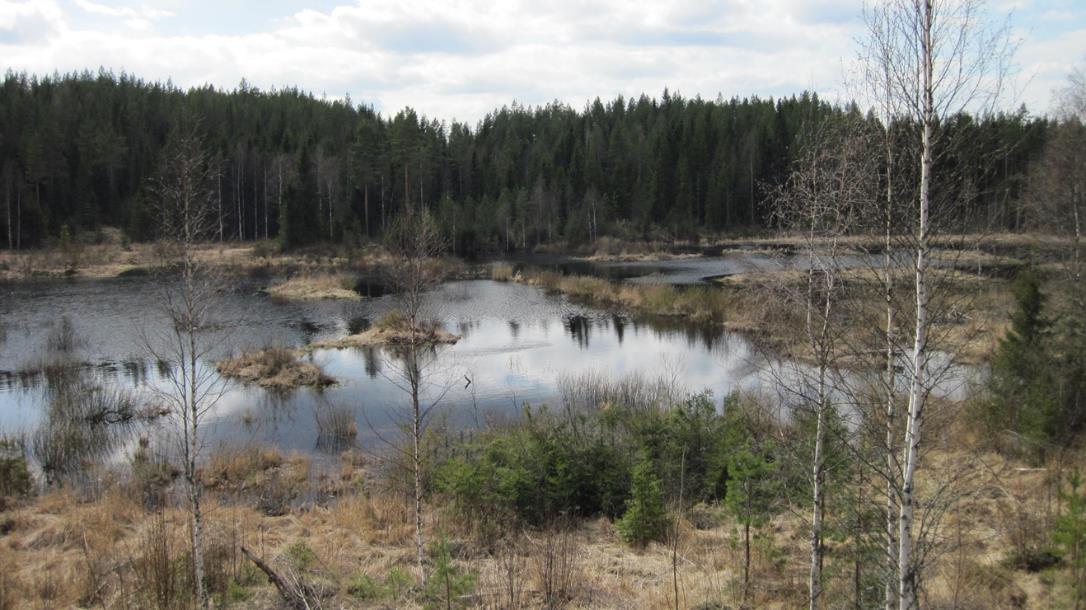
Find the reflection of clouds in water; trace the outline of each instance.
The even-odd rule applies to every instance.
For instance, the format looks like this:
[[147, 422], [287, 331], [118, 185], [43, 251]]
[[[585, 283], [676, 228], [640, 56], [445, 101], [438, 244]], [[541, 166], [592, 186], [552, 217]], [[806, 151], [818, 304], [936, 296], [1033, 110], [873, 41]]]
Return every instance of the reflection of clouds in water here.
[[[438, 363], [423, 396], [428, 401], [447, 390], [440, 413], [448, 417], [449, 426], [472, 425], [487, 418], [515, 416], [523, 402], [554, 405], [560, 399], [557, 384], [561, 375], [595, 372], [612, 380], [628, 377], [674, 380], [684, 391], [710, 390], [718, 400], [732, 391], [770, 390], [782, 379], [772, 368], [786, 369], [786, 363], [771, 363], [742, 336], [673, 319], [637, 320], [573, 304], [566, 298], [520, 284], [483, 281], [447, 283], [428, 297], [425, 316], [441, 317], [448, 329], [464, 337], [455, 345], [438, 347]], [[280, 396], [249, 385], [231, 384], [220, 400], [207, 427], [209, 444], [252, 442], [276, 444], [288, 450], [315, 451], [319, 435], [316, 414], [328, 409], [349, 409], [356, 421], [360, 444], [372, 443], [372, 429], [388, 430], [409, 415], [408, 396], [390, 381], [399, 363], [379, 347], [337, 350], [316, 350], [305, 356], [340, 382], [322, 391], [302, 388]], [[380, 297], [351, 303], [277, 304], [248, 292], [250, 320], [265, 319], [234, 331], [244, 345], [297, 345], [308, 338], [340, 335], [369, 323], [395, 305], [393, 297]], [[99, 361], [108, 363], [95, 373], [111, 383], [144, 388], [163, 383], [163, 371], [145, 359], [113, 356], [132, 353], [132, 347], [106, 343]], [[22, 388], [0, 386], [0, 425], [6, 430], [30, 430], [40, 416], [44, 390], [33, 384]], [[60, 290], [54, 297], [79, 298], [81, 291]], [[31, 316], [28, 303], [20, 302], [23, 317]], [[9, 346], [19, 338], [9, 336]]]

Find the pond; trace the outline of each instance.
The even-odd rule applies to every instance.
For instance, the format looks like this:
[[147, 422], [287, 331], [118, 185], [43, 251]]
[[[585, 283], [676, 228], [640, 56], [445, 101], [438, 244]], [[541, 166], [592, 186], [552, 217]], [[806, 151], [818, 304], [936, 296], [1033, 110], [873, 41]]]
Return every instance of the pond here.
[[[558, 406], [563, 379], [594, 374], [603, 378], [674, 379], [684, 391], [710, 390], [717, 400], [735, 390], [764, 389], [773, 384], [782, 365], [756, 349], [744, 337], [721, 329], [671, 320], [641, 320], [579, 304], [529, 285], [481, 280], [451, 281], [426, 295], [423, 314], [463, 337], [456, 345], [438, 347], [427, 377], [427, 397], [443, 397], [434, 415], [456, 429], [519, 414], [526, 404]], [[165, 383], [164, 372], [146, 347], [162, 322], [156, 313], [160, 288], [146, 278], [28, 282], [6, 285], [0, 311], [0, 429], [6, 433], [28, 432], [39, 423], [50, 392], [44, 375], [30, 374], [53, 356], [50, 340], [69, 319], [73, 338], [67, 358], [97, 383], [146, 392]], [[308, 356], [339, 382], [322, 391], [305, 388], [284, 394], [236, 383], [227, 383], [205, 426], [209, 446], [254, 441], [317, 455], [341, 448], [325, 442], [319, 430], [322, 417], [331, 410], [346, 411], [355, 419], [361, 445], [373, 444], [381, 434], [393, 430], [409, 413], [407, 396], [397, 385], [397, 360], [380, 348], [311, 351]], [[261, 281], [243, 279], [222, 295], [218, 317], [229, 321], [214, 337], [222, 343], [211, 358], [270, 345], [298, 346], [342, 336], [365, 327], [398, 306], [397, 296], [386, 294], [356, 301], [277, 302], [260, 291]], [[603, 275], [622, 273], [630, 281], [673, 280], [679, 283], [781, 262], [743, 254], [740, 258], [693, 259], [648, 265], [600, 264]]]

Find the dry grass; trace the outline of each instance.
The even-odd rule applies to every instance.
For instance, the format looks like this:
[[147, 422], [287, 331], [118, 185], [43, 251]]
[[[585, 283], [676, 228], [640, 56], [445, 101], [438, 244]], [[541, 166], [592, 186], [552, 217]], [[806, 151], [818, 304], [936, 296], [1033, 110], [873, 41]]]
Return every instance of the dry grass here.
[[[176, 258], [177, 250], [169, 244], [160, 242], [122, 245], [117, 239], [106, 243], [80, 246], [77, 266], [72, 267], [70, 253], [62, 252], [59, 248], [16, 251], [0, 250], [0, 280], [16, 280], [34, 277], [57, 277], [70, 276], [92, 278], [116, 277], [129, 274], [144, 274], [161, 268]], [[388, 254], [378, 247], [352, 249], [341, 247], [316, 248], [293, 252], [281, 252], [274, 241], [209, 243], [197, 246], [193, 255], [201, 262], [213, 268], [232, 273], [249, 274], [257, 271], [274, 275], [299, 272], [310, 274], [334, 274], [345, 269], [365, 269], [389, 264]]]
[[516, 281], [517, 277], [517, 274], [515, 274], [513, 265], [506, 262], [498, 262], [490, 265], [490, 279], [501, 282]]
[[325, 374], [317, 364], [301, 361], [300, 357], [304, 354], [304, 350], [296, 350], [283, 347], [269, 347], [258, 351], [245, 353], [233, 358], [227, 358], [216, 363], [217, 369], [222, 376], [278, 390], [287, 390], [305, 386], [321, 388], [335, 383], [335, 379]]
[[292, 300], [306, 300], [339, 299], [357, 300], [362, 298], [353, 288], [353, 280], [348, 276], [329, 274], [320, 274], [310, 275], [306, 274], [297, 276], [266, 288], [268, 294], [276, 298]]
[[606, 279], [588, 276], [569, 276], [551, 272], [533, 272], [518, 276], [514, 279], [532, 285], [539, 286], [549, 291], [561, 293], [597, 306], [622, 308], [644, 314], [681, 317], [696, 321], [721, 321], [732, 309], [729, 295], [710, 286], [693, 286], [683, 287], [661, 284], [637, 284], [611, 281]]
[[[243, 544], [266, 559], [288, 557], [303, 545], [313, 556], [310, 572], [332, 591], [324, 607], [361, 608], [380, 606], [417, 609], [426, 605], [407, 588], [382, 600], [354, 598], [347, 585], [362, 575], [374, 582], [385, 582], [395, 572], [414, 578], [412, 502], [398, 494], [356, 486], [341, 489], [334, 500], [312, 506], [299, 504], [270, 515], [255, 503], [266, 480], [277, 475], [301, 487], [309, 467], [307, 460], [257, 446], [222, 451], [212, 456], [201, 472], [206, 483], [210, 568], [214, 591], [242, 591], [231, 607], [270, 609], [278, 603], [274, 590], [237, 553]], [[161, 566], [184, 565], [187, 515], [179, 507], [151, 513], [120, 483], [90, 502], [61, 491], [27, 500], [2, 515], [6, 535], [0, 536], [0, 559], [6, 567], [0, 586], [0, 602], [11, 608], [153, 607], [151, 584], [167, 585]], [[477, 574], [477, 584], [467, 606], [490, 608], [674, 608], [670, 549], [667, 544], [652, 544], [638, 551], [622, 544], [606, 519], [574, 522], [572, 528], [505, 533], [506, 539], [473, 543], [436, 504], [427, 517], [427, 537], [450, 536], [456, 564]], [[939, 557], [929, 572], [927, 607], [1062, 607], [1068, 600], [1068, 583], [1062, 566], [1035, 575], [1008, 567], [1005, 560], [1014, 547], [1013, 523], [1046, 522], [1053, 509], [1054, 464], [1036, 470], [973, 447], [966, 431], [933, 437], [933, 450], [920, 473], [921, 482], [961, 460], [962, 451], [981, 456], [979, 493], [970, 495], [943, 520], [943, 536], [964, 540], [962, 549]], [[680, 607], [716, 604], [739, 607], [742, 552], [737, 524], [721, 514], [711, 519], [682, 520], [678, 545]], [[805, 604], [805, 527], [800, 517], [785, 513], [763, 527], [754, 546], [750, 608], [791, 608]], [[835, 555], [832, 548], [827, 560], [828, 596], [849, 594], [849, 560]], [[702, 507], [697, 512], [721, 513], [719, 508]], [[184, 587], [183, 577], [169, 586]]]
[[413, 343], [433, 345], [440, 344], [454, 344], [460, 340], [460, 336], [447, 331], [437, 322], [423, 322], [417, 324], [412, 328], [407, 317], [397, 310], [393, 310], [380, 319], [371, 327], [359, 333], [352, 334], [342, 338], [314, 343], [309, 346], [310, 349], [339, 349], [355, 347], [384, 346], [392, 346]]
[[[956, 361], [965, 364], [976, 364], [988, 361], [999, 339], [1006, 331], [1014, 301], [1007, 281], [962, 270], [945, 268], [937, 270], [930, 281], [938, 282], [940, 299], [932, 302], [932, 344], [937, 349], [954, 352]], [[811, 361], [810, 345], [804, 336], [802, 312], [808, 274], [801, 270], [773, 270], [729, 275], [716, 280], [730, 295], [733, 304], [725, 321], [726, 328], [751, 335], [779, 354], [805, 361]], [[839, 273], [841, 290], [836, 306], [838, 311], [848, 314], [843, 345], [857, 353], [843, 362], [862, 360], [866, 345], [877, 353], [885, 317], [881, 271], [873, 268], [852, 268]], [[906, 333], [910, 324], [912, 272], [901, 268], [893, 278], [898, 295], [898, 332]]]

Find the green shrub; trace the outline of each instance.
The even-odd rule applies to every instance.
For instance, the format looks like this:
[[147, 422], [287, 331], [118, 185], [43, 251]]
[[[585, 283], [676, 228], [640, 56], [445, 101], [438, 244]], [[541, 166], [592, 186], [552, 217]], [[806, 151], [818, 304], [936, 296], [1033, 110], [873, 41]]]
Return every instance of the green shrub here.
[[1076, 468], [1069, 480], [1069, 491], [1060, 490], [1060, 495], [1066, 506], [1064, 513], [1056, 519], [1053, 535], [1053, 541], [1065, 550], [1070, 565], [1074, 587], [1075, 607], [1081, 607], [1082, 602], [1086, 597], [1086, 539], [1086, 496], [1083, 492], [1083, 478]]
[[363, 573], [358, 574], [348, 583], [347, 590], [348, 594], [358, 600], [371, 602], [388, 601], [399, 599], [415, 583], [409, 574], [398, 568], [392, 568], [383, 580], [379, 580]]
[[386, 592], [383, 583], [365, 574], [359, 574], [348, 583], [347, 590], [348, 594], [361, 601], [378, 601], [385, 598]]
[[[527, 411], [519, 422], [483, 433], [472, 442], [456, 444], [435, 463], [434, 486], [454, 511], [467, 521], [482, 540], [494, 540], [511, 526], [542, 526], [570, 517], [624, 517], [631, 527], [643, 517], [629, 513], [634, 503], [654, 503], [657, 495], [662, 503], [677, 500], [682, 485], [684, 503], [716, 503], [727, 496], [729, 477], [735, 470], [741, 475], [756, 468], [759, 459], [775, 470], [775, 449], [771, 444], [754, 440], [770, 437], [764, 423], [743, 409], [736, 398], [728, 398], [723, 415], [707, 394], [695, 395], [666, 410], [653, 404], [625, 405], [620, 392], [610, 394], [605, 408], [585, 407], [559, 414], [544, 409]], [[647, 495], [631, 498], [638, 487]], [[633, 538], [642, 541], [652, 538], [636, 534]], [[643, 481], [634, 481], [639, 467]], [[650, 472], [656, 483], [643, 480]]]
[[286, 552], [287, 556], [297, 569], [302, 570], [308, 569], [317, 561], [316, 553], [303, 542], [299, 541], [291, 545]]
[[662, 540], [667, 528], [667, 516], [659, 477], [655, 474], [653, 462], [647, 452], [643, 452], [640, 459], [633, 469], [631, 495], [626, 512], [615, 524], [621, 538], [629, 544], [641, 546], [649, 542]]
[[231, 580], [228, 584], [226, 592], [226, 599], [228, 604], [239, 603], [245, 601], [249, 598], [249, 592], [245, 587], [234, 580]]
[[564, 515], [587, 516], [601, 514], [614, 517], [622, 512], [629, 485], [628, 453], [596, 436], [587, 436], [544, 412], [529, 419], [528, 425], [498, 431], [481, 442], [466, 447], [456, 456], [438, 465], [435, 478], [438, 490], [450, 497], [460, 513], [473, 516], [479, 526], [485, 529], [500, 525], [509, 517], [530, 525], [545, 524]]
[[384, 581], [385, 587], [391, 598], [396, 599], [402, 596], [414, 583], [413, 578], [406, 572], [400, 568], [396, 567], [390, 569]]
[[31, 492], [33, 481], [27, 465], [25, 453], [20, 443], [12, 439], [0, 439], [0, 498], [26, 496]]
[[461, 607], [466, 605], [463, 598], [475, 589], [476, 575], [473, 571], [465, 571], [453, 561], [447, 539], [442, 537], [435, 544], [432, 552], [434, 560], [434, 568], [428, 580], [424, 597], [427, 602], [426, 608], [444, 608]]

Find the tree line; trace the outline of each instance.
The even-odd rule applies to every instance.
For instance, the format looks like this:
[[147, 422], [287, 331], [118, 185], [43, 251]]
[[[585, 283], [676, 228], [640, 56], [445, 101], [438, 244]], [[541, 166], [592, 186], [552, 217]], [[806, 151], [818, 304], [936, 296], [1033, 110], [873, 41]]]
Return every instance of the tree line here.
[[[388, 117], [361, 103], [319, 98], [295, 88], [262, 91], [243, 82], [231, 91], [208, 86], [187, 89], [104, 70], [42, 77], [9, 72], [0, 87], [0, 194], [4, 207], [0, 237], [10, 249], [45, 246], [65, 228], [86, 233], [104, 226], [120, 226], [131, 240], [156, 239], [153, 201], [148, 186], [172, 136], [197, 126], [209, 149], [216, 201], [214, 240], [279, 239], [287, 248], [319, 242], [355, 243], [383, 236], [392, 219], [408, 208], [428, 208], [441, 222], [456, 254], [521, 250], [548, 243], [581, 244], [606, 236], [628, 239], [687, 239], [711, 233], [765, 228], [773, 222], [768, 191], [784, 179], [813, 124], [852, 116], [883, 129], [875, 113], [864, 114], [856, 104], [832, 105], [811, 92], [785, 98], [686, 98], [665, 90], [660, 98], [595, 100], [580, 111], [558, 101], [538, 108], [515, 104], [493, 111], [475, 125], [429, 119], [408, 107]], [[967, 176], [960, 218], [964, 228], [1017, 229], [1025, 223], [1022, 203], [1031, 165], [1060, 123], [1018, 112], [948, 117], [945, 128], [958, 134], [955, 149], [941, 160]]]

